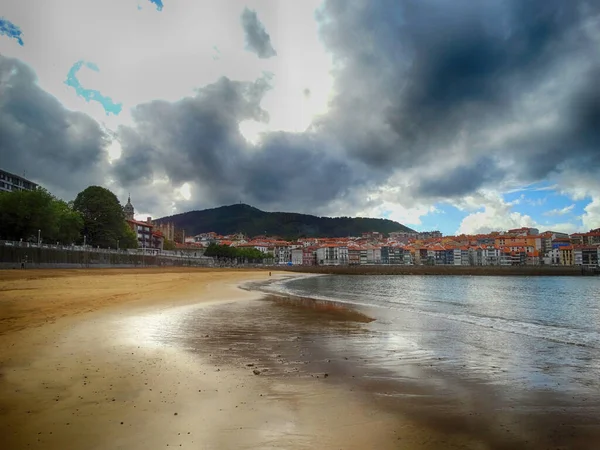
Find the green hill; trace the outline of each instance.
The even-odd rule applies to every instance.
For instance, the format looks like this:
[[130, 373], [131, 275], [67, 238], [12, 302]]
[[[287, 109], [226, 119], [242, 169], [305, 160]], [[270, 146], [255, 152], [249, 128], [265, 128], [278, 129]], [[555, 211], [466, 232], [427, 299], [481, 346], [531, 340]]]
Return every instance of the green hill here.
[[187, 236], [213, 231], [224, 236], [240, 232], [250, 237], [260, 235], [279, 236], [288, 239], [294, 239], [300, 237], [336, 237], [359, 236], [364, 232], [373, 231], [384, 233], [399, 231], [414, 231], [399, 223], [386, 219], [358, 218], [340, 217], [336, 218], [320, 217], [305, 214], [274, 212], [265, 212], [245, 204], [237, 204], [198, 211], [192, 211], [158, 219], [158, 223], [172, 222], [177, 229], [184, 229]]

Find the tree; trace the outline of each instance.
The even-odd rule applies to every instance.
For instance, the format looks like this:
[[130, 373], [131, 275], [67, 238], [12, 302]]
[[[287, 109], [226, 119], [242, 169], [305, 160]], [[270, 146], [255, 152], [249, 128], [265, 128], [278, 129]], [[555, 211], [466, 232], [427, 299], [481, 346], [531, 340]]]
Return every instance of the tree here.
[[175, 242], [165, 239], [164, 242], [163, 246], [163, 250], [167, 250], [171, 251], [176, 250], [176, 247]]
[[123, 234], [119, 242], [119, 247], [125, 249], [131, 248], [132, 249], [138, 248], [138, 242], [136, 234], [124, 221], [124, 227]]
[[8, 193], [3, 193], [0, 202], [0, 225], [1, 229], [0, 233], [6, 238], [15, 240], [22, 239], [37, 238], [39, 230], [43, 229], [43, 238], [54, 233], [56, 225], [53, 217], [52, 204], [53, 197], [46, 191], [42, 189], [31, 191], [16, 191]]
[[84, 232], [89, 244], [106, 248], [111, 247], [115, 247], [118, 241], [123, 243], [124, 248], [130, 240], [131, 236], [127, 234], [124, 214], [119, 201], [115, 195], [108, 189], [98, 186], [90, 186], [78, 194], [73, 205], [75, 210], [82, 214], [84, 223]]
[[43, 188], [39, 188], [31, 191], [27, 190], [0, 193], [0, 236], [7, 239], [16, 240], [22, 239], [26, 240], [37, 241], [39, 231], [39, 236], [43, 241], [53, 243], [57, 241], [67, 244], [72, 242], [79, 238], [83, 225], [83, 220], [80, 214], [74, 211], [70, 205], [56, 198]]
[[249, 262], [262, 261], [270, 256], [254, 248], [242, 248], [232, 247], [225, 245], [213, 244], [208, 246], [203, 256], [233, 259], [233, 258], [244, 259], [248, 260]]
[[73, 202], [67, 203], [61, 200], [55, 200], [53, 205], [58, 227], [54, 241], [55, 240], [64, 244], [70, 244], [80, 240], [82, 231], [84, 227], [84, 221], [81, 213], [73, 209]]

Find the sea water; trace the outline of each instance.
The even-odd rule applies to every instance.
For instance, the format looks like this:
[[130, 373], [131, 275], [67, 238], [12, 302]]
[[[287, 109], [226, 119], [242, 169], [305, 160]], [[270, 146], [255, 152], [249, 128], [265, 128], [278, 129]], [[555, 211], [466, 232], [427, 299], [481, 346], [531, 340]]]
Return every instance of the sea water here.
[[427, 362], [441, 377], [451, 374], [461, 378], [502, 385], [522, 391], [540, 390], [598, 396], [600, 389], [600, 278], [588, 277], [399, 276], [317, 276], [291, 279], [272, 284], [268, 289], [287, 294], [346, 302], [366, 312], [377, 320], [368, 325], [371, 334], [359, 342], [336, 344], [343, 346], [347, 344], [369, 356], [370, 362], [399, 373], [406, 369], [407, 361], [416, 361], [422, 366]]

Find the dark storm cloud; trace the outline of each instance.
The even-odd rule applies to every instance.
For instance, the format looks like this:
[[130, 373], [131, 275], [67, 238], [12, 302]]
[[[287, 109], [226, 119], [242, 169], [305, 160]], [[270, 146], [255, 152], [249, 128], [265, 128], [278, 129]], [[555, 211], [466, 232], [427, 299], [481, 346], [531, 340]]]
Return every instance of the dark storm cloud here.
[[18, 60], [0, 56], [0, 167], [17, 174], [23, 174], [59, 195], [74, 198], [78, 191], [90, 184], [102, 182], [106, 163], [106, 136], [96, 122], [85, 114], [66, 110], [57, 99], [45, 92], [37, 85], [35, 75], [30, 68]]
[[321, 135], [305, 133], [268, 133], [256, 147], [249, 145], [239, 131], [239, 122], [246, 120], [266, 121], [269, 115], [259, 106], [262, 97], [270, 87], [268, 78], [262, 78], [253, 83], [237, 82], [222, 77], [218, 82], [200, 89], [195, 97], [172, 103], [161, 101], [140, 105], [133, 112], [135, 128], [122, 127], [119, 133], [123, 154], [113, 167], [114, 174], [125, 188], [135, 188], [166, 175], [174, 187], [187, 182], [193, 184], [196, 207], [216, 206], [241, 201], [267, 208], [297, 209], [306, 211], [346, 194], [349, 189], [368, 183], [368, 170], [361, 171], [354, 164], [327, 151], [332, 148]]
[[572, 100], [570, 106], [570, 114], [571, 122], [569, 123], [571, 134], [577, 138], [577, 146], [586, 150], [588, 157], [594, 160], [596, 169], [600, 164], [600, 86], [598, 82], [600, 78], [600, 61], [597, 68], [589, 73], [586, 81]]
[[[335, 59], [335, 90], [328, 111], [305, 133], [266, 132], [255, 146], [248, 143], [238, 129], [242, 121], [269, 121], [260, 104], [272, 81], [266, 76], [250, 84], [224, 78], [199, 90], [196, 95], [176, 102], [154, 101], [133, 108], [133, 125], [118, 130], [123, 155], [108, 170], [104, 162], [105, 138], [99, 126], [86, 115], [69, 112], [35, 84], [35, 78], [29, 68], [14, 60], [0, 59], [0, 154], [3, 167], [18, 173], [24, 170], [42, 183], [61, 185], [75, 193], [82, 186], [102, 181], [107, 173], [124, 190], [131, 190], [137, 209], [143, 211], [164, 208], [172, 188], [190, 182], [193, 198], [184, 207], [205, 207], [242, 201], [267, 209], [321, 211], [331, 204], [366, 205], [365, 190], [385, 186], [393, 175], [411, 186], [399, 196], [413, 201], [459, 197], [485, 187], [497, 187], [509, 179], [528, 183], [567, 169], [593, 172], [600, 165], [600, 94], [596, 64], [600, 19], [598, 2], [546, 0], [504, 0], [477, 2], [462, 0], [404, 0], [358, 1], [327, 0], [318, 14], [323, 42]], [[269, 37], [253, 11], [247, 10], [241, 15], [248, 47], [262, 58], [274, 54]], [[556, 118], [548, 127], [534, 124], [546, 115]], [[166, 183], [164, 192], [151, 183], [158, 180]]]
[[[536, 0], [528, 2], [505, 0], [478, 2], [463, 0], [404, 0], [360, 1], [327, 0], [318, 14], [323, 41], [335, 58], [335, 92], [328, 111], [305, 133], [266, 133], [255, 147], [248, 144], [238, 130], [244, 120], [269, 120], [259, 104], [271, 81], [265, 77], [254, 83], [235, 82], [225, 78], [200, 90], [196, 96], [172, 103], [158, 101], [140, 105], [134, 111], [134, 127], [120, 129], [123, 157], [114, 165], [114, 174], [123, 185], [139, 187], [164, 176], [175, 186], [190, 182], [196, 206], [212, 206], [241, 200], [263, 208], [314, 211], [341, 199], [352, 205], [366, 188], [380, 187], [399, 174], [411, 187], [401, 195], [411, 199], [445, 199], [467, 195], [486, 187], [500, 187], [504, 181], [531, 182], [568, 168], [591, 171], [598, 169], [599, 94], [593, 64], [597, 49], [593, 31], [598, 32], [598, 5], [582, 1]], [[260, 55], [269, 54], [270, 40], [253, 12], [246, 9], [242, 17], [249, 45]], [[532, 125], [538, 118], [550, 112], [560, 119], [558, 123], [546, 128]], [[571, 71], [564, 84], [560, 74], [567, 68]]]
[[505, 148], [494, 148], [494, 153], [512, 155], [519, 164], [514, 166], [514, 172], [522, 179], [529, 181], [536, 181], [544, 178], [551, 174], [558, 174], [565, 171], [573, 171], [577, 173], [597, 173], [600, 169], [600, 87], [597, 82], [600, 72], [600, 65], [580, 74], [581, 81], [575, 86], [574, 91], [561, 106], [554, 111], [561, 121], [551, 128], [540, 131], [532, 130], [525, 135], [507, 140]]
[[345, 195], [349, 188], [364, 185], [368, 180], [360, 175], [360, 170], [347, 161], [327, 154], [327, 147], [320, 137], [311, 134], [277, 132], [268, 134], [248, 162], [246, 167], [245, 190], [252, 193], [252, 197], [262, 204], [276, 205], [282, 207], [293, 203], [304, 209], [306, 205], [315, 206]]
[[[507, 140], [503, 145], [491, 144], [493, 133], [515, 123], [522, 104], [543, 84], [551, 81], [560, 69], [569, 67], [581, 75], [587, 70], [586, 64], [597, 59], [597, 44], [592, 33], [598, 33], [599, 2], [549, 0], [522, 1], [410, 0], [357, 1], [327, 0], [318, 15], [325, 44], [332, 52], [337, 64], [336, 80], [337, 96], [333, 99], [330, 112], [318, 125], [339, 135], [350, 157], [357, 158], [371, 166], [386, 169], [416, 169], [451, 156], [461, 156], [464, 162], [448, 169], [448, 174], [466, 172], [472, 176], [456, 177], [454, 189], [444, 189], [441, 180], [416, 182], [424, 191], [415, 188], [415, 195], [438, 193], [441, 197], [465, 194], [491, 182], [497, 182], [500, 168], [484, 167], [490, 176], [471, 173], [471, 162], [492, 152], [500, 152], [506, 160], [512, 160], [524, 179], [544, 177], [559, 166], [576, 165], [598, 149], [598, 137], [593, 130], [598, 130], [598, 84], [582, 82], [580, 77], [570, 78], [569, 83], [582, 83], [572, 102], [563, 102], [559, 92], [551, 106], [556, 108], [564, 123], [552, 130], [552, 137], [532, 129], [529, 135]], [[551, 158], [541, 160], [546, 152]], [[563, 89], [573, 89], [568, 83]]]
[[442, 174], [428, 174], [423, 178], [418, 186], [418, 190], [423, 196], [438, 197], [456, 197], [470, 194], [484, 185], [492, 183], [502, 179], [505, 175], [504, 171], [496, 166], [496, 162], [491, 158], [484, 157], [472, 164], [465, 163], [453, 169], [446, 171]]
[[[259, 107], [259, 99], [268, 86], [263, 79], [253, 83], [241, 83], [222, 78], [217, 82], [202, 89], [192, 98], [186, 98], [174, 103], [158, 101], [140, 105], [132, 112], [136, 126], [135, 130], [125, 127], [120, 130], [123, 154], [114, 166], [115, 172], [121, 182], [126, 185], [136, 183], [152, 174], [152, 170], [161, 169], [175, 185], [188, 181], [197, 181], [210, 190], [216, 201], [221, 202], [236, 198], [235, 192], [240, 190], [238, 180], [242, 173], [238, 165], [244, 154], [246, 143], [238, 128], [240, 120], [265, 120], [267, 114]], [[129, 166], [139, 164], [141, 169], [133, 169]]]
[[241, 21], [245, 36], [246, 45], [246, 49], [255, 53], [261, 58], [266, 59], [275, 56], [277, 54], [272, 45], [270, 37], [265, 28], [258, 18], [256, 12], [245, 8], [241, 16]]

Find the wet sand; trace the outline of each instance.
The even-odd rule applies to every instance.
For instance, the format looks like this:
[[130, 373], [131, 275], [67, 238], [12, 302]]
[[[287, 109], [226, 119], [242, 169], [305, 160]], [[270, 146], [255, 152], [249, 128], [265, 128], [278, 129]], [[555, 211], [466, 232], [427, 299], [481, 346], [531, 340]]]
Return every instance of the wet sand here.
[[[259, 295], [236, 288], [239, 283], [268, 277], [265, 271], [171, 270], [44, 271], [0, 271], [0, 433], [3, 449], [81, 449], [224, 448], [397, 448], [399, 433], [414, 440], [414, 445], [405, 448], [421, 448], [426, 436], [423, 430], [371, 404], [367, 396], [352, 393], [344, 387], [300, 379], [295, 380], [254, 374], [255, 369], [246, 365], [214, 361], [213, 352], [206, 346], [207, 353], [168, 340], [192, 311], [205, 310], [207, 323], [212, 321], [211, 308], [226, 307], [253, 303]], [[224, 332], [237, 317], [228, 315], [226, 321], [214, 324]]]
[[165, 344], [178, 343], [199, 354], [209, 353], [209, 359], [216, 365], [250, 366], [264, 371], [261, 376], [292, 383], [300, 380], [329, 388], [341, 388], [368, 401], [368, 406], [396, 418], [394, 429], [397, 448], [536, 449], [597, 449], [600, 441], [600, 403], [596, 396], [566, 390], [560, 393], [544, 388], [521, 391], [520, 386], [485, 383], [475, 373], [443, 370], [446, 362], [414, 350], [404, 349], [382, 350], [382, 335], [377, 330], [377, 321], [373, 322], [359, 312], [344, 309], [347, 305], [296, 297], [266, 297], [260, 301], [213, 308], [210, 314], [212, 321], [207, 321], [208, 310], [191, 310], [180, 321], [176, 331], [168, 335], [155, 335], [158, 342]]

